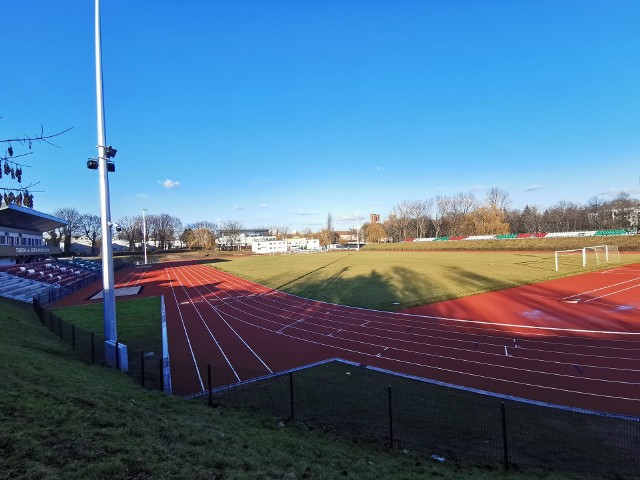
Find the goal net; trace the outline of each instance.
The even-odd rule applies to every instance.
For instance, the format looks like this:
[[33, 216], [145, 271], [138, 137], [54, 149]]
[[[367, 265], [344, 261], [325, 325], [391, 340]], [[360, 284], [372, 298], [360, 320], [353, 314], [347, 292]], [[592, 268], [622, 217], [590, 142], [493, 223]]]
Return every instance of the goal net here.
[[592, 246], [574, 249], [555, 251], [555, 270], [559, 272], [560, 266], [568, 268], [591, 265], [595, 264], [598, 265], [614, 261], [620, 261], [618, 246], [600, 245], [598, 246]]

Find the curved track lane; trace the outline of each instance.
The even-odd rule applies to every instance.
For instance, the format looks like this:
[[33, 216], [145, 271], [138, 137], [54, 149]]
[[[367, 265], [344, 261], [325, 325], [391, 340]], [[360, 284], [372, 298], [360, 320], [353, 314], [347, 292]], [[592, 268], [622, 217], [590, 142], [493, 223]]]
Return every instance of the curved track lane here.
[[435, 304], [399, 313], [382, 312], [330, 304], [293, 296], [231, 275], [196, 261], [159, 264], [149, 268], [129, 269], [117, 275], [117, 287], [143, 285], [145, 295], [165, 295], [174, 392], [184, 395], [199, 393], [206, 388], [208, 363], [215, 368], [214, 384], [228, 384], [336, 357], [393, 371], [465, 387], [549, 403], [636, 416], [640, 416], [640, 288], [640, 265], [625, 267]]

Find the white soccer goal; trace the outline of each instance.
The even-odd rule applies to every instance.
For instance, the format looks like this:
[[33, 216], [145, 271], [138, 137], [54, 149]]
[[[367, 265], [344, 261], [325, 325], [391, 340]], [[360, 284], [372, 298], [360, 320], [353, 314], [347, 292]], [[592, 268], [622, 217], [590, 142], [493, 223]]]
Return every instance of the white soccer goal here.
[[613, 261], [620, 261], [620, 256], [618, 246], [600, 245], [598, 246], [592, 246], [575, 249], [555, 251], [555, 270], [559, 271], [560, 265], [567, 266], [580, 266], [585, 267], [589, 264], [595, 263], [599, 265], [602, 263]]

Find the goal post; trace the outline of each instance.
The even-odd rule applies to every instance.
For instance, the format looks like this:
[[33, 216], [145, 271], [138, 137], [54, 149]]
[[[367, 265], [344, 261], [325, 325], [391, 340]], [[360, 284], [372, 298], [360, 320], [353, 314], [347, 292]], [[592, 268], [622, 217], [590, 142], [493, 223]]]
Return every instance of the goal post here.
[[607, 248], [606, 253], [607, 257], [606, 261], [615, 261], [619, 262], [621, 260], [618, 246], [616, 245], [612, 246], [610, 244]]
[[573, 256], [580, 256], [582, 267], [586, 267], [586, 252], [585, 248], [580, 248], [578, 249], [572, 249], [555, 251], [555, 270], [559, 272], [559, 261], [560, 257]]
[[603, 262], [608, 261], [608, 251], [606, 246], [591, 246], [589, 247], [584, 247], [585, 251], [585, 257], [591, 256], [589, 257], [593, 260], [590, 263], [593, 263], [594, 258], [596, 264], [600, 266], [601, 259]]
[[573, 249], [555, 251], [555, 270], [558, 271], [561, 263], [561, 259], [565, 257], [571, 257], [571, 260], [565, 262], [577, 267], [580, 263], [583, 268], [587, 266], [587, 264], [595, 262], [598, 266], [602, 262], [608, 263], [610, 261], [620, 261], [620, 254], [617, 246], [603, 245], [599, 245]]

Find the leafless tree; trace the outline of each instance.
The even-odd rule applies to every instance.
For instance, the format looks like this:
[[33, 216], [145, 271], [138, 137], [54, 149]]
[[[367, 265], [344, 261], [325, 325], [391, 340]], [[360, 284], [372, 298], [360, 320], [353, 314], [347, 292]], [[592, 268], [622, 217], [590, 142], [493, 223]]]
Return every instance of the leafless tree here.
[[395, 229], [397, 229], [397, 236], [404, 240], [412, 235], [413, 229], [411, 228], [415, 214], [415, 209], [416, 203], [409, 200], [405, 200], [393, 207], [392, 212], [396, 220]]
[[485, 201], [488, 206], [497, 210], [504, 212], [510, 207], [511, 203], [510, 196], [508, 192], [497, 187], [492, 187], [487, 191]]
[[446, 196], [436, 196], [434, 200], [435, 207], [434, 214], [431, 220], [433, 226], [435, 238], [442, 235], [447, 223], [447, 219], [451, 209], [450, 204], [450, 198]]
[[66, 221], [66, 225], [61, 228], [61, 231], [63, 239], [64, 252], [69, 254], [73, 236], [82, 235], [82, 215], [74, 208], [62, 208], [54, 211], [54, 216], [55, 216]]
[[224, 237], [225, 242], [232, 250], [241, 248], [239, 245], [243, 228], [242, 224], [238, 221], [233, 220], [229, 220], [224, 222], [221, 226], [220, 233], [220, 237]]
[[268, 229], [271, 235], [275, 236], [277, 240], [280, 240], [286, 237], [289, 233], [289, 228], [286, 226], [273, 226]]
[[327, 218], [325, 227], [322, 231], [320, 237], [320, 241], [321, 245], [327, 245], [331, 244], [336, 243], [336, 235], [332, 215], [329, 211]]
[[157, 247], [162, 250], [170, 248], [175, 240], [179, 238], [182, 233], [182, 222], [177, 218], [165, 213], [146, 216], [146, 222], [149, 229], [149, 238], [153, 240]]
[[128, 242], [129, 246], [129, 251], [135, 251], [135, 243], [140, 243], [142, 240], [142, 216], [124, 216], [117, 219], [121, 230], [115, 234], [119, 240], [124, 240]]
[[91, 256], [95, 255], [95, 251], [96, 245], [98, 239], [101, 235], [101, 219], [99, 216], [91, 214], [83, 214], [80, 219], [80, 223], [83, 233], [91, 242]]

